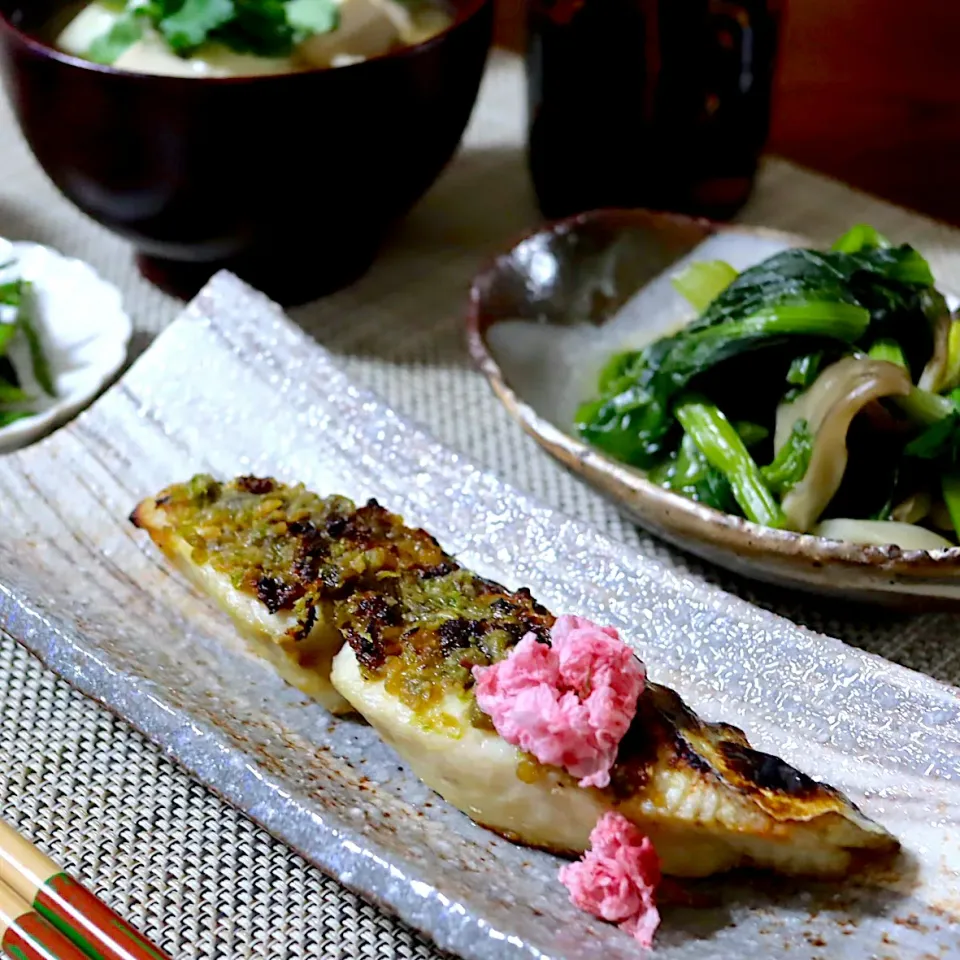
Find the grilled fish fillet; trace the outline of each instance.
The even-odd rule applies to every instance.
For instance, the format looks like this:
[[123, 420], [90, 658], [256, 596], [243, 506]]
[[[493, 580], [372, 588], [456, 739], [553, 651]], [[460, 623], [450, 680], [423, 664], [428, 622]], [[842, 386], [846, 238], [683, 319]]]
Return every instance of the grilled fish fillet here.
[[424, 576], [454, 567], [430, 535], [405, 528], [400, 520], [374, 504], [357, 510], [349, 500], [335, 496], [323, 500], [299, 487], [285, 487], [265, 479], [245, 477], [224, 485], [207, 476], [197, 476], [186, 484], [175, 485], [138, 505], [129, 519], [146, 531], [171, 562], [232, 619], [234, 624], [253, 652], [270, 662], [285, 680], [337, 714], [354, 710], [330, 683], [331, 662], [344, 640], [333, 619], [334, 600], [403, 568]]
[[742, 866], [756, 866], [791, 875], [842, 877], [862, 858], [896, 852], [899, 843], [835, 789], [815, 781], [775, 757], [753, 750], [742, 732], [728, 725], [704, 723], [668, 688], [649, 682], [639, 700], [637, 715], [621, 744], [609, 787], [583, 789], [560, 768], [545, 767], [502, 739], [475, 702], [471, 667], [500, 661], [528, 631], [547, 640], [555, 618], [525, 590], [513, 592], [464, 570], [425, 531], [411, 529], [373, 502], [358, 509], [341, 497], [321, 499], [301, 488], [245, 477], [224, 485], [202, 476], [140, 504], [132, 517], [202, 589], [211, 594], [286, 678], [336, 711], [355, 709], [390, 743], [424, 782], [475, 821], [515, 841], [571, 856], [588, 848], [590, 832], [603, 812], [616, 809], [653, 840], [665, 874], [698, 878]]

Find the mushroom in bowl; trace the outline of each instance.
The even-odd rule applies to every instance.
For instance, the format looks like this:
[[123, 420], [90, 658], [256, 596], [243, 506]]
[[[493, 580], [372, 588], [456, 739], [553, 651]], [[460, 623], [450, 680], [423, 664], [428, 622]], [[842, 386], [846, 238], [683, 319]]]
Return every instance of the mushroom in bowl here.
[[908, 244], [893, 245], [870, 227], [856, 227], [824, 252], [797, 237], [756, 228], [723, 226], [645, 211], [600, 211], [552, 224], [522, 240], [476, 277], [471, 296], [469, 339], [474, 357], [511, 413], [550, 453], [602, 491], [641, 525], [700, 556], [757, 579], [852, 598], [904, 605], [960, 601], [960, 559], [955, 522], [960, 520], [955, 461], [960, 439], [960, 328], [950, 312], [955, 299], [937, 287], [925, 258]]
[[82, 212], [133, 243], [143, 273], [170, 292], [191, 297], [218, 269], [228, 269], [287, 305], [312, 299], [351, 283], [369, 267], [388, 230], [431, 186], [456, 150], [476, 98], [492, 31], [492, 0], [485, 0], [222, 0], [212, 3], [159, 0], [149, 3], [78, 3], [71, 0], [0, 0], [0, 69], [28, 145], [51, 180]]

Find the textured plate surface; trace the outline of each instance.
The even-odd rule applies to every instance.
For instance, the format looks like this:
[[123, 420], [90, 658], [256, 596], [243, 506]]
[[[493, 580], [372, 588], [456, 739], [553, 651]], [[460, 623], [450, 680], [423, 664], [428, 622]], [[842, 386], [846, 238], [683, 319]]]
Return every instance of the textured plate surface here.
[[[606, 496], [626, 516], [654, 534], [709, 561], [755, 579], [812, 592], [911, 609], [960, 608], [960, 548], [909, 551], [894, 545], [867, 546], [765, 527], [696, 502], [649, 482], [641, 471], [616, 460], [581, 440], [572, 425], [579, 404], [595, 397], [598, 374], [608, 358], [621, 351], [640, 348], [692, 321], [695, 312], [672, 287], [671, 278], [688, 263], [721, 258], [740, 271], [790, 246], [810, 244], [804, 238], [759, 227], [722, 225], [678, 216], [636, 211], [593, 211], [536, 230], [499, 257], [473, 281], [468, 321], [470, 352], [511, 416], [551, 455]], [[947, 291], [947, 302], [955, 309], [959, 299]]]
[[22, 277], [33, 285], [33, 302], [56, 394], [55, 398], [46, 397], [34, 381], [27, 356], [15, 357], [26, 391], [37, 399], [37, 414], [0, 429], [0, 452], [20, 448], [42, 436], [86, 406], [120, 370], [126, 360], [133, 323], [124, 310], [120, 291], [112, 284], [103, 279], [87, 264], [38, 244], [21, 242], [11, 243], [0, 237], [0, 265], [16, 258], [14, 265], [0, 271], [0, 284]]
[[242, 651], [226, 622], [178, 578], [125, 519], [139, 498], [196, 471], [268, 473], [360, 499], [372, 495], [431, 531], [466, 562], [514, 587], [525, 583], [556, 610], [589, 615], [624, 629], [657, 680], [673, 685], [710, 719], [722, 717], [745, 728], [757, 747], [778, 752], [811, 774], [837, 784], [902, 839], [907, 853], [894, 870], [838, 888], [735, 878], [701, 886], [711, 906], [667, 909], [656, 955], [666, 958], [960, 957], [955, 914], [960, 912], [958, 821], [960, 814], [960, 705], [955, 690], [807, 631], [712, 588], [694, 584], [534, 502], [466, 463], [347, 382], [327, 355], [262, 298], [229, 276], [221, 274], [113, 389], [73, 424], [38, 445], [0, 461], [0, 624], [58, 672], [140, 728], [203, 781], [327, 871], [468, 958], [548, 957], [566, 960], [635, 958], [639, 951], [628, 937], [571, 909], [555, 878], [557, 860], [507, 844], [468, 822], [417, 783], [365, 725], [334, 720]]

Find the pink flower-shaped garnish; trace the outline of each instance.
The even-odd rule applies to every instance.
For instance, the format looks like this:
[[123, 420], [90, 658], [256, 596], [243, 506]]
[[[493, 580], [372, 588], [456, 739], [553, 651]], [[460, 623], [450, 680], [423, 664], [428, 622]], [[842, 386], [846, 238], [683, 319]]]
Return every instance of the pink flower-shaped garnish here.
[[572, 902], [578, 907], [603, 920], [616, 923], [646, 948], [651, 947], [660, 917], [653, 897], [661, 876], [658, 856], [651, 842], [638, 828], [619, 813], [609, 812], [600, 819], [590, 835], [591, 848], [580, 861], [563, 866], [559, 872], [559, 879], [569, 890]]
[[489, 667], [473, 667], [478, 707], [492, 718], [495, 729], [506, 741], [533, 755], [541, 763], [563, 768], [578, 779], [580, 787], [607, 787], [611, 771], [620, 743], [636, 713], [637, 702], [645, 683], [645, 668], [612, 627], [600, 627], [583, 618], [562, 615], [553, 626], [550, 645], [539, 642], [533, 632], [524, 636], [507, 658]]

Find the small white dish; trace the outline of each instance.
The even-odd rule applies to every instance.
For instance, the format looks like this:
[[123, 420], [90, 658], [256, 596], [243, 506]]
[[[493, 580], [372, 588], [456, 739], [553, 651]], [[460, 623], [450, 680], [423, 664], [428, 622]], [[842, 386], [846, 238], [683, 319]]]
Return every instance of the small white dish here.
[[31, 365], [21, 352], [22, 346], [11, 347], [10, 353], [27, 392], [36, 397], [37, 413], [0, 429], [0, 454], [29, 445], [65, 422], [90, 403], [123, 367], [132, 333], [132, 323], [123, 306], [121, 293], [115, 286], [101, 278], [90, 265], [38, 244], [8, 241], [0, 237], [0, 266], [12, 260], [13, 265], [0, 270], [0, 284], [21, 278], [33, 285], [34, 319], [50, 369], [56, 397], [47, 397], [34, 381]]

